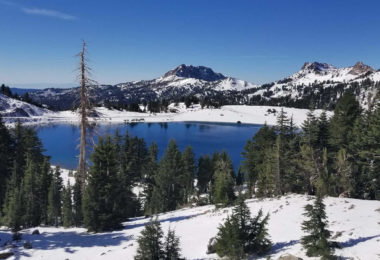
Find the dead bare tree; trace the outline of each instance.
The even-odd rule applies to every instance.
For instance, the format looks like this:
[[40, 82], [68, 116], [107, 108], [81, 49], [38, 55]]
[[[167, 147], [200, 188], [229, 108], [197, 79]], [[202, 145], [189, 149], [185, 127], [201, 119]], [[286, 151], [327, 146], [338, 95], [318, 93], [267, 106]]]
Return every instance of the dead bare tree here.
[[86, 42], [83, 40], [82, 48], [81, 52], [77, 55], [80, 61], [78, 69], [79, 71], [78, 79], [80, 83], [80, 99], [79, 104], [80, 126], [80, 140], [79, 149], [80, 149], [78, 170], [77, 174], [78, 174], [77, 178], [81, 183], [81, 189], [83, 193], [86, 184], [87, 172], [86, 151], [88, 143], [88, 133], [89, 123], [88, 118], [90, 114], [91, 110], [91, 106], [89, 98], [88, 86], [96, 83], [88, 77], [91, 75], [91, 70], [88, 65], [86, 46]]

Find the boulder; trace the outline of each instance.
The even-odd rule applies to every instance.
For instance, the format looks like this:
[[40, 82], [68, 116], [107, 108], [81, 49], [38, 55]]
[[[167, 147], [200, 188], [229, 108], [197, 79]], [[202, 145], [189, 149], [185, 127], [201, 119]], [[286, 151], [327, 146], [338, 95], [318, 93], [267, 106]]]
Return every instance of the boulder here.
[[212, 237], [209, 241], [207, 246], [207, 250], [206, 254], [211, 254], [216, 253], [216, 247], [215, 249], [216, 243], [217, 242], [215, 237]]
[[280, 260], [303, 260], [302, 258], [295, 256], [291, 254], [285, 254], [281, 256], [277, 259]]
[[31, 243], [29, 242], [25, 242], [23, 246], [25, 249], [32, 249], [33, 248]]
[[6, 259], [14, 255], [14, 253], [12, 252], [6, 252], [4, 253], [0, 253], [0, 259]]
[[37, 229], [33, 231], [32, 234], [33, 235], [40, 235], [40, 233], [38, 229]]

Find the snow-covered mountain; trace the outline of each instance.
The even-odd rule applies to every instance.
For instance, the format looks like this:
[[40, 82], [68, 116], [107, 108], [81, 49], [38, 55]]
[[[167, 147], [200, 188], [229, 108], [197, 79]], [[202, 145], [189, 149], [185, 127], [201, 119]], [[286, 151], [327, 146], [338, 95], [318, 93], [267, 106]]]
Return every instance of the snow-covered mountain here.
[[250, 93], [250, 97], [257, 103], [263, 104], [296, 106], [297, 107], [307, 107], [312, 103], [319, 108], [332, 108], [336, 102], [342, 95], [345, 91], [350, 90], [356, 94], [362, 106], [366, 107], [368, 104], [368, 100], [372, 98], [376, 94], [379, 89], [380, 72], [365, 64], [358, 62], [353, 66], [341, 68], [337, 68], [334, 66], [326, 63], [312, 62], [307, 62], [302, 66], [301, 70], [286, 78], [267, 84], [262, 85]]
[[[145, 80], [122, 83], [115, 85], [107, 85], [91, 86], [89, 92], [94, 103], [98, 105], [103, 105], [106, 103], [128, 104], [134, 102], [140, 103], [146, 101], [162, 99], [171, 100], [179, 100], [187, 96], [196, 96], [200, 97], [205, 96], [212, 98], [220, 98], [231, 99], [229, 103], [236, 103], [238, 98], [242, 97], [241, 91], [259, 87], [258, 86], [248, 82], [230, 77], [227, 77], [220, 73], [216, 73], [212, 69], [201, 66], [189, 66], [183, 64], [166, 73], [161, 77], [151, 80]], [[78, 88], [66, 89], [60, 89], [50, 88], [30, 93], [30, 97], [36, 102], [46, 105], [55, 110], [71, 109], [78, 95]]]
[[0, 94], [0, 115], [3, 117], [24, 117], [41, 116], [45, 114], [50, 112], [49, 110], [42, 108], [36, 106], [16, 99]]
[[[283, 106], [302, 108], [308, 108], [312, 105], [316, 108], [333, 109], [338, 99], [342, 96], [344, 92], [349, 90], [355, 93], [363, 107], [367, 107], [380, 88], [380, 72], [361, 62], [349, 67], [339, 68], [329, 64], [317, 62], [306, 62], [299, 71], [281, 80], [261, 85], [257, 85], [218, 73], [209, 68], [201, 66], [181, 65], [166, 73], [161, 77], [151, 80], [145, 80], [122, 83], [115, 85], [105, 85], [91, 86], [89, 91], [94, 104], [100, 106], [116, 104], [123, 106], [132, 103], [141, 103], [156, 100], [180, 101], [189, 96], [195, 96], [199, 98], [206, 97], [210, 100], [219, 104], [239, 104]], [[78, 98], [79, 88], [63, 89], [50, 88], [29, 93], [34, 102], [44, 105], [54, 110], [64, 110], [71, 109]]]

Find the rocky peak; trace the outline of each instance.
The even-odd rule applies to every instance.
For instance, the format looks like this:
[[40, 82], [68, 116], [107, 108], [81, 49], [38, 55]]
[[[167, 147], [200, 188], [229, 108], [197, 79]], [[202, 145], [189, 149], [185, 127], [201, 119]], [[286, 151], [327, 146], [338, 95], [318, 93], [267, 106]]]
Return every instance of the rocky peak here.
[[349, 73], [354, 75], [358, 75], [369, 72], [369, 71], [374, 72], [375, 70], [371, 67], [367, 65], [363, 64], [363, 62], [359, 61], [353, 66]]
[[307, 62], [302, 66], [302, 70], [308, 70], [314, 72], [318, 74], [322, 72], [330, 69], [334, 69], [335, 67], [331, 65], [326, 63], [314, 62]]
[[206, 67], [202, 66], [195, 66], [182, 64], [174, 69], [169, 71], [164, 75], [164, 79], [165, 77], [174, 76], [186, 78], [193, 78], [208, 81], [212, 81], [224, 79], [226, 78], [223, 74], [214, 72], [211, 68]]

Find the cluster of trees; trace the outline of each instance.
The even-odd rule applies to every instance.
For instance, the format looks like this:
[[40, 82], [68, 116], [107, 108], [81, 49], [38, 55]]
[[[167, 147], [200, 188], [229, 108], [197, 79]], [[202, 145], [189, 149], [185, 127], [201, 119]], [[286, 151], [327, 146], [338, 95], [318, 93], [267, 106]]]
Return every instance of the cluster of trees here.
[[42, 154], [43, 150], [42, 145], [36, 134], [32, 129], [22, 127], [20, 123], [15, 126], [15, 128], [10, 131], [5, 127], [0, 118], [0, 205], [0, 220], [2, 224], [11, 228], [15, 231], [25, 228], [36, 226], [40, 224], [55, 225], [59, 224], [58, 219], [61, 213], [61, 199], [56, 191], [62, 189], [62, 181], [59, 175], [59, 167], [53, 172], [50, 167], [49, 158]]
[[135, 258], [137, 260], [150, 260], [154, 259], [161, 260], [159, 259], [169, 260], [180, 259], [181, 250], [179, 237], [176, 236], [175, 231], [169, 228], [167, 235], [164, 239], [164, 237], [160, 222], [156, 219], [157, 220], [152, 220], [147, 224], [146, 224], [144, 229], [141, 233], [141, 236], [137, 240], [139, 246]]
[[258, 196], [265, 197], [284, 194], [288, 192], [316, 194], [335, 196], [344, 196], [365, 199], [380, 199], [380, 105], [375, 103], [369, 106], [368, 110], [363, 111], [355, 97], [352, 93], [348, 92], [338, 102], [332, 117], [328, 118], [324, 111], [318, 118], [311, 109], [301, 128], [297, 129], [283, 110], [279, 113], [276, 126], [263, 126], [252, 139], [246, 143], [243, 153], [243, 168], [246, 174], [246, 178], [251, 194]]

